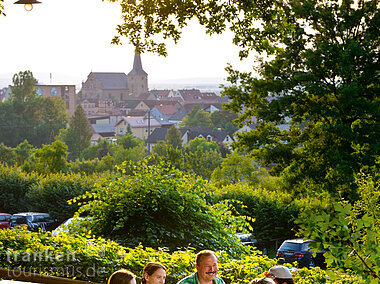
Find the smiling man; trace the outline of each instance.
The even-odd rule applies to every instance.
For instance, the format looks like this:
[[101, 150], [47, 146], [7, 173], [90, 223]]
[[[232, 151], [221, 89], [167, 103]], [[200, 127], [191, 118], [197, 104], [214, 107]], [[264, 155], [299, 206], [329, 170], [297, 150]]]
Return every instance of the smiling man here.
[[176, 284], [213, 284], [211, 283], [220, 284], [224, 284], [224, 282], [221, 278], [217, 276], [218, 270], [218, 260], [216, 254], [212, 251], [208, 250], [204, 250], [199, 252], [196, 256], [196, 265], [195, 265], [197, 272], [181, 280]]

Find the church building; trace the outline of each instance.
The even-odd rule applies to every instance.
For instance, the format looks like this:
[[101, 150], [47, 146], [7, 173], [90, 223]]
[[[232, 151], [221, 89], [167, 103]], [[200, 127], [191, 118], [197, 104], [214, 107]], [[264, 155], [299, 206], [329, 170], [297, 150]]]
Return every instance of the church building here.
[[82, 85], [82, 99], [93, 99], [97, 100], [102, 99], [111, 99], [116, 102], [123, 102], [135, 99], [142, 94], [148, 92], [148, 75], [142, 68], [141, 58], [139, 54], [135, 54], [133, 68], [127, 75], [125, 73], [103, 72], [91, 72], [88, 76], [86, 81]]

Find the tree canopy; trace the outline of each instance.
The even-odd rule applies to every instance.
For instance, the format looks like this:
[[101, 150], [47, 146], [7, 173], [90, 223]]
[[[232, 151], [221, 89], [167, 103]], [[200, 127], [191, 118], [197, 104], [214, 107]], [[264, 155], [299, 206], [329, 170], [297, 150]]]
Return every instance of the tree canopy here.
[[80, 157], [82, 152], [88, 147], [90, 146], [91, 139], [92, 133], [92, 128], [81, 105], [78, 105], [73, 116], [71, 120], [70, 125], [67, 129], [62, 130], [57, 138], [65, 142], [68, 147], [69, 153], [69, 158], [73, 160]]
[[[230, 252], [239, 250], [234, 235], [236, 231], [235, 224], [242, 226], [247, 225], [245, 217], [232, 215], [230, 210], [219, 210], [218, 206], [213, 207], [206, 203], [207, 185], [205, 181], [186, 175], [179, 171], [162, 163], [155, 165], [147, 165], [148, 161], [142, 161], [138, 163], [125, 163], [119, 168], [122, 173], [118, 178], [113, 177], [106, 181], [107, 186], [97, 186], [92, 193], [87, 193], [80, 197], [72, 200], [80, 205], [78, 213], [86, 213], [93, 217], [90, 223], [91, 230], [95, 233], [115, 240], [130, 247], [134, 247], [141, 243], [145, 246], [160, 247], [166, 247], [172, 250], [189, 246], [199, 249], [209, 248], [214, 249], [228, 248]], [[234, 218], [234, 224], [224, 224], [232, 218]]]
[[180, 128], [195, 128], [208, 127], [212, 126], [211, 118], [209, 113], [201, 109], [200, 110], [200, 105], [195, 105], [188, 114], [184, 117], [182, 121], [179, 125]]
[[[246, 0], [220, 1], [214, 0], [201, 1], [179, 0], [154, 2], [147, 0], [133, 1], [121, 0], [124, 22], [117, 27], [118, 35], [114, 39], [114, 43], [120, 43], [121, 37], [125, 36], [135, 45], [138, 51], [152, 51], [166, 55], [165, 43], [167, 39], [179, 40], [183, 28], [195, 17], [208, 33], [221, 33], [229, 28], [234, 34], [233, 42], [240, 48], [240, 58], [245, 58], [254, 50], [258, 55], [255, 59], [253, 72], [242, 73], [227, 66], [231, 87], [225, 87], [223, 94], [231, 99], [227, 109], [240, 114], [237, 122], [241, 125], [250, 123], [255, 116], [260, 125], [253, 131], [240, 134], [235, 147], [246, 150], [264, 165], [276, 165], [274, 174], [285, 174], [287, 187], [303, 193], [305, 184], [312, 183], [334, 194], [356, 198], [354, 174], [362, 168], [374, 168], [379, 150], [379, 100], [378, 96], [379, 90], [379, 2], [375, 0], [354, 1], [291, 0], [286, 1]], [[290, 129], [281, 131], [276, 125], [291, 120]]]
[[4, 5], [3, 4], [4, 0], [0, 0], [0, 15], [4, 15], [5, 17], [4, 9]]
[[52, 142], [60, 129], [66, 126], [68, 119], [68, 115], [65, 109], [65, 103], [60, 97], [48, 98], [37, 95], [35, 89], [36, 81], [31, 71], [24, 71], [18, 73], [13, 76], [13, 85], [9, 100], [0, 103], [0, 141], [9, 146], [15, 147], [20, 143], [26, 139], [30, 143], [35, 146], [40, 146], [43, 144], [48, 144]]

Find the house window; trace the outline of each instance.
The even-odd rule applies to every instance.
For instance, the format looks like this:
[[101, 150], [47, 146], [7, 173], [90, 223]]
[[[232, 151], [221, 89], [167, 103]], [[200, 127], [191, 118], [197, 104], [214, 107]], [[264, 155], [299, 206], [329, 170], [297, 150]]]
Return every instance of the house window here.
[[211, 140], [212, 137], [209, 135], [208, 135], [206, 140], [208, 141], [206, 142], [211, 142], [212, 138]]
[[122, 133], [124, 133], [124, 128], [120, 128], [120, 133], [124, 134]]

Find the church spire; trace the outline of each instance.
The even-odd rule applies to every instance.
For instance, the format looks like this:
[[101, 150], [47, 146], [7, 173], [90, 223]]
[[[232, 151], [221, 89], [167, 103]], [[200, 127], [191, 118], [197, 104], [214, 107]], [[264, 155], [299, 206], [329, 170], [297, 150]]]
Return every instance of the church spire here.
[[147, 73], [143, 70], [141, 60], [141, 58], [139, 54], [135, 53], [134, 59], [133, 68], [128, 74], [129, 75], [147, 75]]

